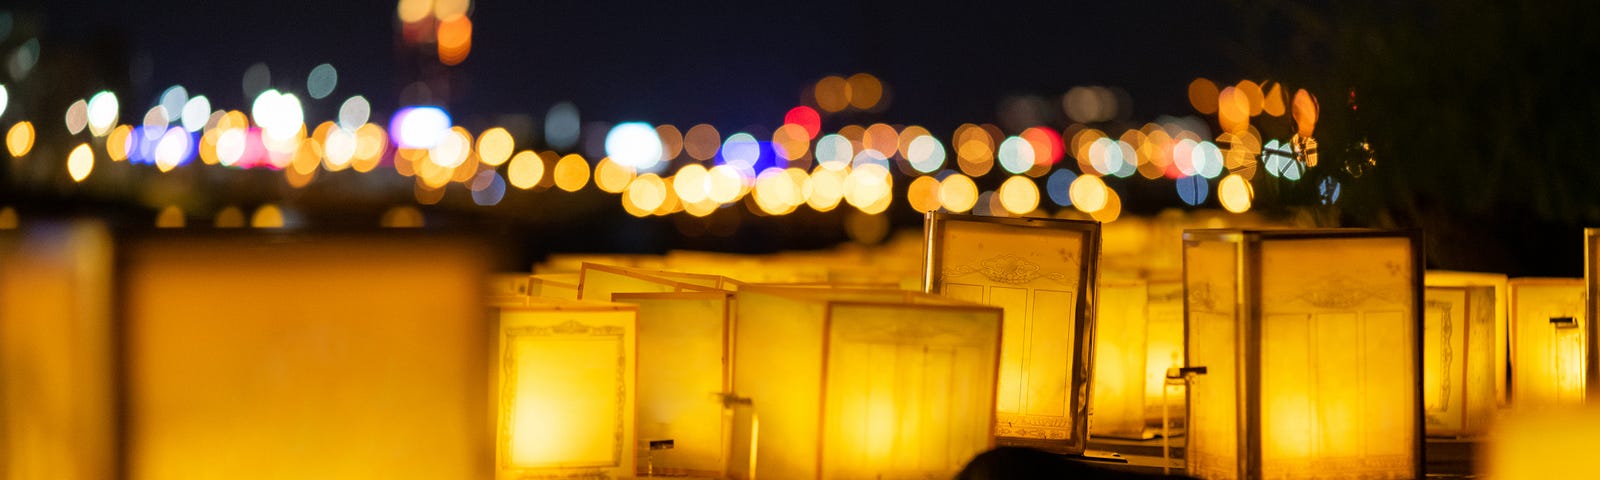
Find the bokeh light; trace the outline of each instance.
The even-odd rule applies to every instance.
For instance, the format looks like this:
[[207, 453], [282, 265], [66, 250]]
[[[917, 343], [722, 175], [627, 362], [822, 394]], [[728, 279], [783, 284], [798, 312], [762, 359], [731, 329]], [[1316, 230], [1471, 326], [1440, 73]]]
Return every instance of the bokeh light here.
[[1036, 160], [1034, 149], [1030, 143], [1019, 137], [1008, 137], [1000, 144], [997, 154], [999, 162], [1004, 170], [1012, 174], [1021, 174], [1026, 172], [1034, 166]]
[[1312, 137], [1320, 111], [1319, 104], [1311, 94], [1303, 89], [1298, 89], [1295, 94], [1292, 103], [1292, 117], [1295, 122], [1297, 135], [1304, 137]]
[[1235, 213], [1242, 213], [1251, 209], [1253, 198], [1253, 187], [1242, 177], [1230, 174], [1219, 183], [1217, 190], [1217, 195], [1219, 202], [1227, 211]]
[[808, 206], [817, 211], [822, 212], [832, 211], [843, 200], [845, 173], [842, 169], [832, 169], [819, 165], [811, 173], [812, 192], [807, 201]]
[[820, 137], [815, 148], [815, 156], [820, 167], [835, 170], [841, 170], [847, 168], [850, 162], [854, 159], [855, 155], [851, 142], [840, 134], [831, 134]]
[[729, 136], [723, 144], [721, 151], [721, 158], [726, 164], [735, 166], [745, 170], [752, 170], [760, 158], [760, 144], [753, 135], [741, 132]]
[[452, 169], [463, 164], [471, 155], [472, 140], [469, 133], [462, 127], [454, 127], [445, 131], [428, 151], [428, 158], [434, 164], [447, 169]]
[[588, 182], [590, 169], [588, 163], [580, 156], [576, 154], [569, 154], [560, 158], [553, 169], [552, 173], [556, 186], [562, 190], [572, 192], [582, 189]]
[[1022, 215], [1033, 211], [1038, 208], [1040, 196], [1037, 185], [1028, 177], [1024, 175], [1014, 175], [1006, 180], [997, 191], [997, 196], [1002, 207], [1006, 211], [1016, 215]]
[[181, 122], [185, 130], [191, 132], [197, 132], [203, 129], [212, 115], [210, 100], [205, 95], [199, 95], [188, 99], [181, 107]]
[[1209, 185], [1206, 179], [1200, 176], [1186, 176], [1176, 181], [1176, 190], [1183, 203], [1192, 206], [1196, 206], [1206, 201], [1209, 193]]
[[281, 228], [285, 226], [284, 212], [276, 204], [268, 203], [261, 206], [251, 215], [250, 226], [254, 228]]
[[1107, 205], [1109, 188], [1099, 176], [1086, 174], [1080, 176], [1071, 183], [1069, 191], [1073, 206], [1079, 210], [1088, 213], [1092, 213], [1103, 208]]
[[706, 161], [714, 158], [722, 143], [720, 135], [716, 128], [708, 124], [697, 124], [689, 129], [684, 135], [684, 151], [692, 158], [699, 161]]
[[606, 136], [604, 147], [607, 156], [614, 162], [640, 172], [653, 173], [662, 167], [663, 148], [661, 140], [655, 128], [643, 122], [622, 122], [612, 127]]
[[183, 108], [189, 99], [188, 91], [180, 85], [175, 85], [168, 88], [160, 95], [158, 105], [164, 109], [168, 116], [169, 120], [181, 120], [183, 113]]
[[6, 137], [6, 146], [8, 151], [13, 158], [18, 158], [26, 155], [32, 150], [35, 139], [35, 134], [34, 129], [31, 123], [26, 121], [15, 123], [7, 132]]
[[978, 201], [979, 191], [974, 181], [966, 175], [955, 173], [947, 176], [940, 183], [939, 195], [941, 204], [946, 210], [956, 213], [964, 213], [972, 210]]
[[808, 139], [815, 139], [819, 134], [821, 130], [821, 119], [820, 115], [816, 110], [806, 106], [798, 106], [789, 110], [786, 114], [784, 119], [784, 123], [798, 125], [805, 129]]
[[396, 112], [391, 120], [389, 130], [395, 144], [401, 148], [420, 149], [429, 149], [436, 146], [451, 128], [451, 118], [442, 108], [430, 106], [405, 107]]
[[1216, 113], [1218, 108], [1219, 91], [1216, 85], [1211, 80], [1204, 78], [1195, 78], [1188, 86], [1187, 92], [1190, 104], [1198, 113], [1208, 115]]
[[441, 63], [452, 66], [460, 64], [467, 58], [471, 50], [473, 25], [470, 19], [464, 15], [457, 14], [444, 18], [438, 23], [435, 38], [438, 56]]
[[88, 123], [88, 109], [85, 100], [78, 100], [70, 104], [63, 117], [65, 127], [71, 135], [76, 135], [83, 131]]
[[94, 166], [94, 157], [91, 149], [88, 143], [82, 143], [76, 147], [69, 153], [66, 163], [67, 171], [74, 182], [83, 182], [91, 173]]
[[930, 212], [936, 210], [941, 206], [940, 195], [941, 183], [934, 177], [925, 175], [916, 177], [909, 185], [906, 196], [909, 206], [915, 211], [922, 213]]
[[947, 157], [947, 153], [942, 143], [935, 137], [931, 135], [924, 134], [911, 139], [907, 145], [904, 154], [913, 169], [921, 173], [932, 173], [940, 169], [944, 166]]
[[708, 171], [707, 182], [707, 199], [714, 202], [724, 204], [731, 203], [739, 199], [745, 192], [745, 178], [737, 168], [727, 165], [716, 165]]
[[497, 205], [502, 200], [506, 190], [505, 180], [495, 170], [483, 170], [474, 175], [469, 187], [474, 204], [481, 206], [488, 206]]
[[1049, 199], [1058, 206], [1072, 206], [1072, 201], [1070, 193], [1071, 186], [1078, 177], [1076, 173], [1066, 169], [1061, 169], [1053, 172], [1047, 177], [1045, 190]]
[[478, 136], [476, 152], [481, 162], [492, 167], [504, 164], [510, 157], [515, 148], [515, 144], [512, 136], [505, 128], [495, 127], [484, 131]]
[[338, 82], [338, 75], [337, 70], [330, 64], [324, 63], [316, 66], [309, 73], [307, 79], [307, 91], [310, 97], [314, 99], [322, 99], [331, 94], [336, 87]]
[[213, 225], [216, 228], [241, 228], [245, 226], [245, 219], [242, 210], [235, 206], [229, 205], [218, 211], [214, 218]]
[[850, 106], [861, 110], [869, 110], [880, 106], [884, 91], [884, 87], [878, 78], [868, 73], [857, 73], [847, 79]]
[[369, 120], [371, 109], [369, 102], [362, 96], [358, 95], [346, 99], [341, 105], [338, 114], [338, 123], [344, 129], [353, 131], [359, 128]]
[[850, 84], [842, 77], [830, 75], [819, 80], [816, 84], [814, 90], [814, 97], [819, 108], [825, 112], [834, 113], [840, 111], [851, 105], [851, 97]]
[[662, 144], [662, 153], [661, 160], [664, 162], [669, 162], [675, 159], [682, 153], [684, 145], [683, 136], [681, 132], [674, 126], [669, 124], [662, 124], [655, 127], [656, 133]]
[[119, 115], [119, 102], [115, 94], [108, 91], [101, 91], [92, 96], [87, 103], [86, 119], [91, 133], [96, 136], [101, 136], [109, 132], [116, 123]]
[[549, 146], [557, 150], [568, 151], [577, 146], [581, 129], [579, 110], [575, 105], [569, 102], [560, 102], [552, 106], [547, 112], [544, 125], [544, 139]]
[[773, 132], [772, 144], [779, 156], [789, 161], [799, 161], [809, 152], [810, 138], [805, 128], [796, 124], [786, 123]]
[[[130, 126], [124, 125], [119, 125], [112, 130], [106, 137], [106, 149], [108, 158], [113, 161], [121, 161], [127, 159], [132, 130]], [[213, 157], [214, 155], [214, 144], [213, 146]]]
[[593, 174], [595, 185], [601, 190], [608, 193], [621, 193], [634, 178], [636, 170], [609, 157], [605, 157], [600, 160], [595, 167]]
[[544, 175], [544, 162], [535, 152], [525, 150], [517, 153], [510, 159], [507, 168], [507, 175], [512, 186], [525, 190], [535, 187], [540, 183]]

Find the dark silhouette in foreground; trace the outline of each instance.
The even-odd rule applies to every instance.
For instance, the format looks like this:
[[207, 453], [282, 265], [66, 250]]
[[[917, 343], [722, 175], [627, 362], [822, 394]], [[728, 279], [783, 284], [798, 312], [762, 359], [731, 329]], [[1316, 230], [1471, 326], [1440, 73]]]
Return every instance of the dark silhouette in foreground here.
[[1174, 476], [1151, 475], [1113, 470], [1097, 467], [1089, 463], [1034, 449], [1018, 447], [999, 447], [975, 456], [957, 476], [956, 480], [1039, 479], [1090, 479], [1127, 480], [1165, 478], [1189, 478]]

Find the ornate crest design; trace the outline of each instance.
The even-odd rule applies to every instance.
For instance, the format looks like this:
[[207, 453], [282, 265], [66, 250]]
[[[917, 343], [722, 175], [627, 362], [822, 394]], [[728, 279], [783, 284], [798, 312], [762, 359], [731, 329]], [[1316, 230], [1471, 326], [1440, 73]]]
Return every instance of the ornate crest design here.
[[1335, 275], [1310, 283], [1307, 289], [1289, 297], [1289, 301], [1301, 301], [1316, 307], [1332, 309], [1351, 309], [1369, 300], [1374, 299], [1389, 303], [1399, 303], [1401, 295], [1405, 293], [1403, 286], [1387, 284], [1395, 282], [1385, 282], [1378, 284], [1372, 281], [1365, 281], [1345, 275]]
[[[941, 275], [946, 278], [957, 277], [977, 273], [994, 282], [1013, 285], [1022, 285], [1043, 278], [1065, 285], [1072, 285], [1071, 277], [1061, 272], [1043, 272], [1038, 264], [1014, 254], [1008, 253], [980, 261], [978, 265], [963, 265], [946, 269]], [[1069, 260], [1075, 261], [1075, 258], [1069, 256]]]

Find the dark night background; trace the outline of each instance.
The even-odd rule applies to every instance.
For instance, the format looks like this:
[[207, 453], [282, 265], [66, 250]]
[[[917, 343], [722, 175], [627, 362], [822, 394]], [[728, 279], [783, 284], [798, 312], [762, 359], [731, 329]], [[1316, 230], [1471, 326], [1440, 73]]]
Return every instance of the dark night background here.
[[[1164, 115], [1194, 115], [1185, 88], [1197, 76], [1225, 85], [1243, 79], [1275, 81], [1316, 94], [1323, 114], [1316, 130], [1323, 161], [1306, 178], [1337, 177], [1346, 187], [1337, 207], [1316, 206], [1315, 181], [1257, 189], [1256, 209], [1269, 216], [1304, 206], [1349, 226], [1420, 227], [1428, 237], [1430, 267], [1504, 272], [1514, 276], [1580, 276], [1582, 226], [1600, 226], [1600, 96], [1593, 67], [1600, 58], [1600, 1], [1502, 2], [1479, 0], [1404, 2], [920, 2], [916, 1], [708, 2], [474, 1], [473, 48], [465, 63], [445, 69], [419, 49], [402, 45], [394, 2], [265, 1], [239, 2], [49, 0], [12, 4], [13, 32], [0, 41], [5, 53], [37, 36], [42, 51], [39, 66], [22, 81], [6, 78], [12, 101], [0, 123], [8, 125], [24, 114], [41, 127], [39, 155], [64, 156], [65, 133], [58, 120], [70, 102], [107, 88], [123, 98], [122, 122], [132, 122], [170, 84], [210, 97], [215, 108], [248, 108], [239, 78], [253, 63], [266, 62], [275, 88], [303, 92], [306, 73], [322, 62], [338, 67], [339, 85], [328, 99], [306, 102], [307, 123], [333, 117], [342, 98], [359, 93], [372, 100], [375, 120], [394, 111], [405, 86], [422, 77], [435, 79], [435, 97], [474, 130], [512, 113], [540, 119], [553, 103], [570, 100], [590, 120], [714, 125], [725, 133], [755, 125], [773, 129], [812, 83], [826, 74], [872, 73], [887, 82], [892, 101], [884, 111], [828, 117], [823, 129], [870, 122], [923, 125], [945, 140], [959, 123], [995, 122], [1002, 104], [1032, 95], [1055, 102], [1072, 86], [1117, 87], [1130, 102], [1111, 128], [1136, 127]], [[504, 234], [531, 252], [586, 250], [653, 251], [676, 247], [753, 251], [822, 246], [844, 240], [838, 211], [762, 219], [730, 208], [703, 221], [735, 232], [724, 236], [684, 236], [683, 220], [629, 217], [600, 193], [589, 190], [578, 194], [512, 193], [497, 207], [456, 206], [449, 198], [430, 212], [430, 224], [458, 225]], [[322, 219], [369, 218], [383, 206], [410, 201], [408, 188], [347, 201], [339, 188], [315, 185], [297, 192], [262, 181], [189, 193], [184, 201], [202, 205], [275, 201], [304, 206]], [[24, 210], [120, 212], [147, 222], [151, 193], [108, 189], [85, 195], [60, 182], [22, 178], [8, 168], [0, 200]], [[1123, 193], [1128, 211], [1145, 214], [1180, 205], [1169, 181], [1135, 179], [1111, 184]], [[180, 190], [215, 177], [183, 170], [152, 181], [152, 190]], [[900, 201], [889, 211], [896, 227], [915, 226], [920, 219]]]

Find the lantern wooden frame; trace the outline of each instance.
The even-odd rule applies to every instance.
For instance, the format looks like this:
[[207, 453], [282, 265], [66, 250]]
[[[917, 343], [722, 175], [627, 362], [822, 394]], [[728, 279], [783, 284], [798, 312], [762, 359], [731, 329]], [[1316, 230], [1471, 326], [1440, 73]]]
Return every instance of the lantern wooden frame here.
[[1596, 327], [1593, 320], [1600, 317], [1600, 301], [1596, 300], [1600, 294], [1600, 267], [1596, 267], [1600, 259], [1600, 228], [1585, 228], [1584, 233], [1584, 280], [1586, 296], [1586, 316], [1590, 321], [1586, 331], [1585, 379], [1586, 385], [1586, 398], [1600, 399], [1600, 328]]
[[[583, 263], [580, 271], [577, 288], [579, 300], [611, 302], [610, 294], [622, 291], [632, 293], [655, 292], [688, 292], [717, 290], [717, 287], [681, 281], [653, 274], [653, 272], [639, 269], [591, 263]], [[606, 275], [636, 281], [636, 285], [647, 287], [640, 289], [624, 289], [609, 291], [593, 290], [598, 275]], [[722, 278], [708, 275], [698, 276], [703, 283]], [[590, 298], [602, 293], [598, 298]]]
[[[1512, 370], [1509, 392], [1512, 409], [1539, 409], [1583, 403], [1587, 397], [1586, 387], [1581, 385], [1571, 389], [1563, 389], [1562, 382], [1585, 382], [1587, 368], [1582, 365], [1546, 365], [1544, 370], [1530, 358], [1533, 347], [1538, 346], [1534, 341], [1537, 326], [1551, 328], [1549, 348], [1555, 348], [1556, 336], [1561, 333], [1573, 333], [1587, 337], [1592, 321], [1586, 317], [1594, 302], [1581, 299], [1586, 289], [1584, 279], [1557, 277], [1520, 277], [1510, 279], [1507, 284], [1509, 338], [1511, 342], [1510, 363]], [[1572, 288], [1569, 307], [1556, 310], [1557, 315], [1570, 313], [1570, 317], [1552, 317], [1548, 315], [1532, 319], [1525, 319], [1522, 314], [1525, 297], [1523, 288]], [[1549, 386], [1533, 381], [1536, 372], [1549, 375]], [[1579, 373], [1563, 378], [1564, 366], [1576, 369]], [[1577, 323], [1569, 328], [1548, 325], [1562, 323], [1555, 320]], [[1576, 345], [1577, 349], [1587, 350], [1586, 343], [1594, 340], [1580, 340]], [[1563, 359], [1574, 362], [1585, 362], [1585, 356], [1580, 354], [1576, 359]], [[1562, 355], [1551, 352], [1559, 360]], [[1577, 397], [1563, 397], [1564, 393]], [[1542, 304], [1549, 307], [1554, 302]]]
[[[1100, 240], [1100, 222], [1038, 218], [992, 217], [931, 212], [925, 216], [925, 239], [923, 291], [948, 296], [946, 277], [956, 274], [979, 273], [989, 282], [978, 285], [986, 296], [990, 288], [999, 285], [1026, 285], [1041, 278], [1054, 280], [1072, 289], [1065, 296], [1073, 304], [1067, 309], [1072, 318], [1068, 321], [1072, 336], [1062, 383], [1067, 397], [1064, 413], [1057, 415], [1027, 415], [1026, 411], [1000, 412], [997, 400], [997, 444], [1038, 448], [1059, 453], [1082, 454], [1087, 444], [1094, 351], [1094, 333]], [[992, 234], [1004, 237], [1011, 236], [1031, 243], [1003, 250], [1025, 253], [1057, 251], [1065, 260], [1052, 267], [1065, 267], [1058, 271], [1042, 271], [1043, 267], [1014, 253], [970, 252], [955, 250], [969, 247], [952, 244], [949, 235], [952, 225], [959, 227], [998, 230]], [[1067, 251], [1053, 242], [1058, 239], [1075, 239], [1081, 244], [1075, 251]], [[1018, 387], [1023, 392], [1032, 392], [1032, 383], [1025, 382]], [[1032, 328], [1033, 321], [1006, 329]], [[1002, 356], [1010, 342], [1002, 336]], [[1026, 288], [1027, 298], [1033, 298], [1034, 288]], [[1029, 304], [1027, 318], [1032, 318], [1033, 304]], [[1032, 340], [1018, 340], [1032, 349]]]
[[[1425, 271], [1421, 234], [1417, 231], [1356, 229], [1262, 230], [1239, 229], [1201, 229], [1184, 231], [1184, 281], [1185, 285], [1184, 324], [1185, 364], [1189, 370], [1206, 366], [1195, 366], [1192, 332], [1193, 303], [1199, 300], [1232, 304], [1234, 323], [1235, 412], [1237, 449], [1234, 454], [1237, 465], [1233, 478], [1250, 479], [1264, 478], [1262, 393], [1263, 301], [1263, 243], [1276, 241], [1358, 239], [1404, 239], [1408, 241], [1410, 261], [1411, 329], [1413, 382], [1411, 457], [1412, 478], [1424, 478], [1425, 409], [1423, 395], [1423, 275]], [[1231, 243], [1234, 291], [1201, 291], [1191, 288], [1190, 247], [1199, 242]], [[1185, 392], [1189, 405], [1186, 419], [1192, 450], [1195, 440], [1194, 388], [1190, 387]], [[1195, 472], [1196, 454], [1191, 451], [1186, 453], [1190, 475], [1207, 478]]]
[[[640, 443], [652, 440], [653, 427], [644, 421], [654, 410], [652, 394], [664, 389], [663, 395], [679, 401], [699, 395], [711, 403], [715, 392], [731, 392], [731, 366], [732, 292], [718, 291], [707, 292], [613, 293], [612, 300], [618, 303], [635, 305], [638, 311], [637, 390], [635, 435]], [[717, 358], [714, 362], [718, 380], [717, 390], [698, 391], [686, 389], [683, 385], [662, 380], [653, 373], [659, 365], [654, 355], [667, 352], [684, 353], [683, 345], [670, 342], [658, 342], [651, 331], [655, 329], [674, 330], [671, 325], [655, 325], [658, 321], [646, 313], [649, 309], [645, 304], [657, 301], [719, 302], [722, 308], [721, 315], [713, 320], [720, 325], [717, 341], [720, 347]], [[667, 474], [684, 474], [720, 477], [725, 477], [731, 438], [729, 421], [719, 411], [715, 418], [697, 418], [698, 423], [720, 425], [720, 437], [716, 449], [718, 457], [712, 461], [702, 458], [671, 458], [653, 465], [639, 464], [636, 469], [642, 475], [653, 475], [652, 466]], [[675, 438], [674, 450], [681, 449], [683, 438]], [[695, 363], [697, 371], [713, 362]]]
[[[1441, 365], [1446, 369], [1439, 385], [1428, 383], [1426, 377], [1441, 373], [1425, 372], [1425, 399], [1430, 392], [1441, 395], [1442, 404], [1425, 411], [1429, 419], [1428, 432], [1429, 436], [1462, 437], [1486, 433], [1496, 410], [1507, 405], [1507, 367], [1508, 339], [1507, 276], [1499, 274], [1436, 270], [1428, 270], [1424, 278], [1424, 314], [1432, 312], [1461, 321], [1460, 329], [1448, 324], [1440, 324], [1441, 329], [1448, 328], [1452, 333], [1438, 338], [1442, 343], [1437, 346], [1442, 357]], [[1457, 332], [1461, 334], [1459, 355], [1453, 350], [1457, 347], [1452, 335]], [[1455, 361], [1461, 361], [1459, 376], [1456, 371]], [[1435, 341], [1424, 332], [1424, 342]], [[1460, 306], [1453, 301], [1458, 294], [1461, 300]], [[1447, 298], [1434, 298], [1434, 294], [1451, 296]]]

